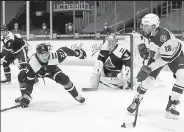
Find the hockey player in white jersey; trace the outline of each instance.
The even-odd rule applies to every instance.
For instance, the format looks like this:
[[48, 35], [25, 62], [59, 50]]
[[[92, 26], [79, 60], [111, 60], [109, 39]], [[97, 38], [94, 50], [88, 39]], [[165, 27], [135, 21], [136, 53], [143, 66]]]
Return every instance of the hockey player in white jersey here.
[[28, 107], [29, 104], [32, 98], [31, 95], [33, 90], [34, 82], [35, 77], [43, 78], [47, 77], [60, 84], [64, 87], [64, 89], [68, 91], [75, 100], [81, 103], [85, 102], [85, 98], [79, 95], [77, 90], [75, 86], [68, 76], [60, 69], [57, 65], [65, 60], [67, 56], [75, 56], [79, 58], [79, 59], [83, 59], [87, 56], [85, 51], [81, 49], [77, 49], [73, 50], [66, 47], [62, 47], [57, 50], [58, 51], [51, 50], [52, 45], [48, 44], [42, 43], [37, 45], [36, 49], [36, 53], [32, 55], [28, 64], [26, 73], [22, 73], [22, 80], [19, 80], [19, 83], [22, 83], [22, 87], [20, 89], [22, 96], [18, 97], [15, 101], [15, 102], [20, 104], [24, 108]]
[[118, 40], [115, 34], [111, 34], [111, 35], [107, 37], [104, 43], [101, 48], [100, 52], [96, 61], [91, 79], [91, 87], [98, 90], [99, 84], [104, 84], [100, 86], [105, 86], [113, 88], [128, 89], [129, 89], [130, 85], [130, 52], [122, 46], [123, 45], [118, 44]]
[[154, 80], [158, 75], [165, 65], [169, 65], [168, 66], [173, 73], [173, 74], [176, 79], [176, 81], [172, 89], [172, 95], [169, 96], [169, 100], [167, 105], [166, 108], [166, 117], [169, 118], [176, 119], [179, 115], [180, 113], [176, 110], [176, 106], [178, 105], [180, 101], [180, 97], [183, 92], [184, 88], [184, 52], [182, 48], [182, 41], [181, 41], [174, 36], [170, 31], [164, 28], [159, 26], [160, 22], [159, 17], [156, 15], [151, 13], [146, 15], [142, 18], [141, 25], [140, 24], [142, 33], [141, 34], [149, 40], [148, 44], [141, 43], [138, 47], [140, 55], [144, 60], [148, 59], [148, 64], [141, 67], [140, 70], [137, 75], [137, 81], [142, 83], [142, 85], [140, 84], [137, 88], [137, 90], [132, 103], [127, 109], [130, 113], [133, 113], [136, 109], [136, 105], [142, 100], [144, 95], [149, 88], [153, 85]]

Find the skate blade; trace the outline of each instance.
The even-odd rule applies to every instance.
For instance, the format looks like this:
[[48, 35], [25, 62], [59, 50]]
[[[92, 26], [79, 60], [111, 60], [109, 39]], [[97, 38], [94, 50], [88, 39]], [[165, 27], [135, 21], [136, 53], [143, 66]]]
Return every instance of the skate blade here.
[[168, 111], [165, 115], [165, 118], [170, 119], [176, 119], [174, 120], [178, 119], [178, 115], [174, 115], [169, 112]]

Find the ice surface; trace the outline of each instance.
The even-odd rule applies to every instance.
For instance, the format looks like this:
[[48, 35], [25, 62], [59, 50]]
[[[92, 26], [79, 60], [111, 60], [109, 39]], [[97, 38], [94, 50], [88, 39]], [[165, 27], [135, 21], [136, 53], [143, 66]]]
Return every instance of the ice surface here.
[[[89, 81], [92, 70], [92, 66], [71, 66], [63, 65], [65, 66], [60, 66], [66, 74], [67, 74], [77, 87], [78, 91], [86, 98], [86, 104], [80, 104], [74, 100], [64, 88], [51, 80], [46, 79], [46, 87], [40, 78], [39, 85], [35, 86], [32, 95], [33, 99], [29, 107], [25, 109], [19, 108], [14, 109], [1, 113], [1, 132], [71, 132], [183, 132], [184, 126], [184, 97], [181, 98], [181, 103], [178, 108], [181, 114], [179, 120], [173, 120], [165, 119], [164, 115], [165, 113], [165, 108], [168, 100], [168, 96], [171, 92], [172, 86], [175, 80], [172, 79], [172, 74], [167, 72], [161, 72], [159, 79], [164, 80], [165, 86], [152, 88], [147, 92], [141, 105], [140, 106], [137, 126], [134, 128], [120, 128], [121, 124], [128, 121], [132, 122], [135, 116], [127, 114], [126, 108], [131, 103], [134, 92], [130, 91], [110, 89], [100, 89], [99, 91], [87, 92], [82, 92], [80, 88], [89, 86]], [[12, 85], [1, 85], [1, 109], [13, 106], [14, 104], [14, 99], [20, 95], [17, 79], [18, 70], [15, 66], [11, 66], [13, 72], [12, 75]], [[2, 71], [2, 78], [4, 73]]]

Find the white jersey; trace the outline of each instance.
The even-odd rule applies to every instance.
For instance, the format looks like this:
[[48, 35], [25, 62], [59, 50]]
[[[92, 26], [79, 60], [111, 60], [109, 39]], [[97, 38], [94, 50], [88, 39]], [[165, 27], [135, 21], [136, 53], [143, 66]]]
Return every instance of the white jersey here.
[[150, 36], [148, 39], [148, 44], [146, 44], [146, 47], [152, 51], [153, 54], [154, 52], [153, 59], [156, 61], [152, 63], [149, 66], [152, 70], [153, 71], [158, 68], [163, 66], [174, 61], [176, 58], [180, 56], [183, 51], [184, 53], [183, 46], [183, 42], [175, 37], [171, 32], [166, 29], [162, 27], [159, 27], [155, 36]]
[[[52, 50], [51, 52], [50, 50], [50, 55], [47, 66], [56, 65], [57, 65], [63, 61], [66, 57], [67, 56], [66, 53], [60, 50], [54, 51], [56, 50]], [[29, 62], [29, 64], [35, 73], [37, 72], [43, 67], [39, 61], [39, 60], [36, 56], [36, 54], [34, 54], [31, 58]]]

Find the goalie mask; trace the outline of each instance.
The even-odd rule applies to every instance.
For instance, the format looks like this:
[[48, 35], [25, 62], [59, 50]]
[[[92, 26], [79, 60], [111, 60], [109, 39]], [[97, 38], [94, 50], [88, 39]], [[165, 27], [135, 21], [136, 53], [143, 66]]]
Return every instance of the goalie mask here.
[[115, 35], [116, 34], [112, 34], [108, 37], [109, 49], [111, 51], [113, 51], [115, 48], [117, 44], [118, 40]]
[[140, 27], [145, 34], [146, 35], [151, 35], [159, 26], [160, 22], [159, 17], [155, 14], [150, 13], [150, 14], [145, 15], [142, 19], [141, 22]]
[[36, 54], [39, 60], [44, 63], [47, 63], [49, 59], [50, 53], [50, 49], [51, 51], [52, 47], [50, 44], [40, 43], [42, 44], [38, 44], [36, 48]]

